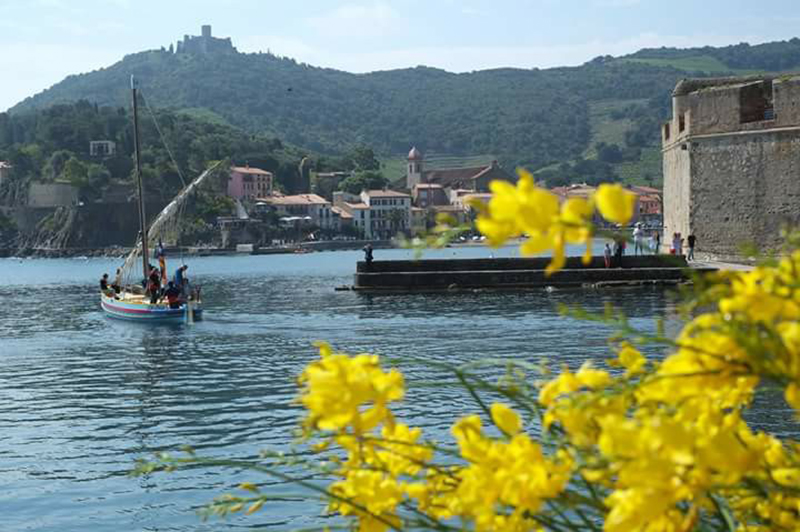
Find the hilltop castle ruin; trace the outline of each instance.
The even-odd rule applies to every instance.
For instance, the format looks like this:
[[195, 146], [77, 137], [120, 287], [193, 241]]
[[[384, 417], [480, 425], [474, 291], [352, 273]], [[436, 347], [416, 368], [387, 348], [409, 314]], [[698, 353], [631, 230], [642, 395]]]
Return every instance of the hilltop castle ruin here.
[[212, 32], [211, 25], [203, 25], [201, 28], [201, 36], [196, 36], [184, 35], [183, 41], [177, 41], [176, 53], [208, 54], [209, 53], [235, 53], [237, 50], [232, 44], [231, 38], [218, 38], [212, 36]]
[[673, 92], [673, 118], [662, 127], [664, 183], [664, 242], [667, 246], [673, 233], [680, 232], [684, 238], [693, 232], [697, 237], [698, 251], [719, 257], [737, 257], [742, 244], [753, 243], [763, 250], [775, 249], [781, 242], [781, 228], [800, 225], [800, 75], [691, 79], [680, 81]]

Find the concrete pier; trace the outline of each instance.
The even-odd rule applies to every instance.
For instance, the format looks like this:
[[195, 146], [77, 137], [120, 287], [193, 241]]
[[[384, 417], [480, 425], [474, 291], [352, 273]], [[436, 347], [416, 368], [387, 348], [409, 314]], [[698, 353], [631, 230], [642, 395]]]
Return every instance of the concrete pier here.
[[403, 292], [474, 289], [498, 289], [503, 290], [532, 289], [546, 287], [570, 287], [614, 285], [659, 284], [677, 284], [689, 280], [692, 272], [709, 271], [713, 268], [688, 268], [685, 256], [658, 255], [654, 256], [623, 256], [621, 267], [606, 268], [603, 257], [594, 257], [588, 265], [584, 265], [580, 257], [569, 257], [563, 269], [549, 276], [544, 275], [551, 258], [446, 259], [442, 260], [388, 261], [358, 262], [353, 289], [359, 291], [396, 291]]

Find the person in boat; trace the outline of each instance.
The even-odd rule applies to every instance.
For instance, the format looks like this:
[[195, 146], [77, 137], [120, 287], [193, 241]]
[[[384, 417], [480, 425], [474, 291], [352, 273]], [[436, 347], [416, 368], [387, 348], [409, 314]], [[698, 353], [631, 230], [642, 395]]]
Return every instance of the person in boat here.
[[175, 272], [173, 279], [173, 284], [180, 290], [182, 290], [187, 281], [186, 272], [188, 265], [184, 264], [178, 268]]
[[178, 268], [174, 274], [173, 283], [180, 292], [183, 298], [186, 299], [188, 296], [188, 292], [189, 284], [188, 279], [186, 275], [186, 270], [188, 269], [188, 265], [184, 264]]
[[167, 299], [169, 307], [173, 309], [180, 308], [181, 302], [181, 290], [176, 287], [173, 281], [169, 281], [163, 297]]
[[109, 288], [108, 281], [108, 274], [104, 273], [100, 280], [100, 285], [101, 291], [105, 293], [108, 292]]
[[148, 292], [150, 296], [150, 304], [157, 304], [158, 300], [161, 295], [161, 289], [160, 282], [161, 278], [159, 270], [154, 267], [150, 270], [148, 286]]
[[117, 295], [121, 292], [123, 277], [122, 269], [117, 267], [115, 278], [113, 283], [111, 287]]

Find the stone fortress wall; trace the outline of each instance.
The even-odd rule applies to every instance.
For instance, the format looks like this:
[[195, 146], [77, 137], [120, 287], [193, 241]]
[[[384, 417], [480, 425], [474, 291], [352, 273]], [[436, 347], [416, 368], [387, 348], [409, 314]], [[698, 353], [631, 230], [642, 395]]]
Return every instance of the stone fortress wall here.
[[237, 50], [232, 44], [231, 38], [218, 38], [212, 36], [212, 30], [210, 25], [203, 25], [201, 28], [201, 36], [195, 36], [185, 35], [183, 40], [177, 42], [176, 51], [178, 53], [200, 54], [219, 53], [235, 53]]
[[740, 258], [741, 244], [754, 244], [764, 251], [777, 248], [781, 243], [781, 229], [788, 226], [800, 227], [800, 76], [774, 76], [681, 80], [673, 93], [673, 117], [662, 129], [664, 181], [664, 237], [661, 241], [667, 250], [673, 233], [680, 232], [685, 239], [692, 232], [697, 236], [699, 254], [722, 258]]

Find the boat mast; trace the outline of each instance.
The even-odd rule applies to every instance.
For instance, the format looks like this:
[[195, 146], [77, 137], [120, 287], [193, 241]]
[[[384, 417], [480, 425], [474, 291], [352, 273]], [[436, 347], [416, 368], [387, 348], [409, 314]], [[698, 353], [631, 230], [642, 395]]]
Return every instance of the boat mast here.
[[131, 75], [132, 102], [133, 108], [134, 139], [136, 174], [137, 179], [138, 201], [142, 250], [143, 274], [146, 280], [149, 275], [149, 260], [147, 227], [146, 222], [143, 189], [141, 166], [138, 119], [137, 94], [136, 83], [133, 75]]

